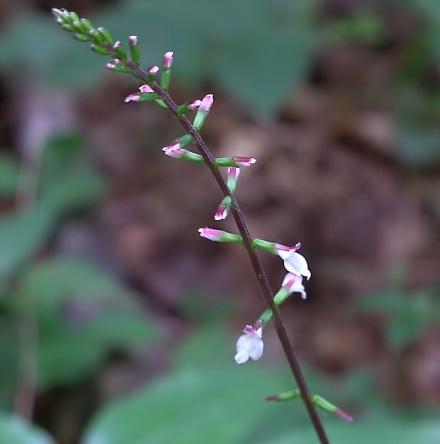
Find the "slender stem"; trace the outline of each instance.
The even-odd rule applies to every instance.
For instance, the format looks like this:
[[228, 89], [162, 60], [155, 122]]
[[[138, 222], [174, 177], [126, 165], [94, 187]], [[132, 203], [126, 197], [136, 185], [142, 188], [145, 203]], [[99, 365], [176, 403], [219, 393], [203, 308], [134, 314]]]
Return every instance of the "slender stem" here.
[[[240, 208], [235, 197], [228, 187], [226, 182], [215, 163], [215, 159], [209, 150], [201, 136], [194, 128], [186, 116], [180, 116], [177, 111], [177, 105], [165, 91], [156, 83], [151, 87], [164, 102], [172, 115], [176, 118], [187, 134], [192, 136], [195, 144], [215, 179], [224, 196], [229, 196], [233, 202], [231, 211], [243, 240], [245, 248], [249, 257], [263, 297], [267, 307], [273, 311], [273, 320], [278, 336], [310, 417], [321, 444], [329, 444], [325, 430], [312, 401], [310, 392], [281, 318], [278, 308], [273, 299], [273, 295], [265, 272], [260, 259], [252, 245], [252, 238]], [[147, 84], [147, 74], [132, 61], [128, 61], [126, 65], [131, 68], [139, 79]]]

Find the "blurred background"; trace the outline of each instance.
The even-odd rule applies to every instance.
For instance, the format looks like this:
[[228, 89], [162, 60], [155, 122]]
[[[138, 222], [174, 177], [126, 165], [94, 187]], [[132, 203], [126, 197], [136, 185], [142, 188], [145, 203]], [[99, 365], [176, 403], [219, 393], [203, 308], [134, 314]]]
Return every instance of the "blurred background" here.
[[[272, 326], [264, 330], [265, 352], [262, 360], [238, 366], [234, 363], [235, 343], [245, 324], [252, 324], [265, 308], [247, 257], [239, 245], [213, 243], [199, 237], [196, 229], [206, 226], [236, 232], [232, 219], [218, 224], [212, 218], [222, 197], [206, 168], [165, 157], [160, 149], [184, 133], [168, 114], [149, 103], [124, 103], [124, 98], [139, 86], [132, 78], [104, 69], [109, 60], [90, 51], [87, 44], [76, 42], [51, 19], [50, 8], [67, 8], [107, 29], [126, 46], [129, 35], [138, 35], [144, 68], [160, 64], [165, 51], [175, 51], [171, 94], [179, 103], [213, 93], [216, 101], [202, 132], [215, 156], [250, 155], [259, 161], [243, 171], [236, 192], [253, 236], [292, 246], [299, 241], [312, 273], [305, 302], [296, 294], [282, 308], [282, 314], [312, 390], [356, 418], [350, 425], [325, 413], [321, 415], [332, 443], [440, 443], [440, 236], [440, 6], [436, 0], [280, 0], [276, 1], [126, 0], [21, 0], [13, 2], [0, 1], [0, 286], [0, 443], [122, 444], [147, 443], [317, 443], [302, 403], [263, 403], [264, 397], [296, 388]], [[273, 290], [277, 292], [285, 272], [279, 257], [261, 253]]]

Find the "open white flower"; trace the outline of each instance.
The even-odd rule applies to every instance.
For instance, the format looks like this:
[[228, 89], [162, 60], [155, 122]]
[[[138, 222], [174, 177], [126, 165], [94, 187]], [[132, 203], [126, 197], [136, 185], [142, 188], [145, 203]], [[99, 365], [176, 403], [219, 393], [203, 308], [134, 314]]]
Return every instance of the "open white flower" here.
[[248, 325], [243, 329], [244, 334], [240, 336], [237, 342], [236, 347], [237, 354], [235, 356], [235, 361], [239, 364], [246, 363], [250, 357], [253, 360], [257, 360], [261, 358], [263, 351], [264, 346], [262, 338], [262, 329], [261, 324], [257, 324], [257, 325], [253, 327]]
[[301, 297], [306, 300], [306, 292], [304, 287], [302, 283], [303, 277], [294, 273], [288, 273], [285, 277], [282, 283], [282, 287], [286, 289], [291, 293], [301, 293]]
[[311, 276], [311, 272], [308, 268], [308, 265], [306, 260], [303, 256], [296, 252], [297, 248], [292, 249], [287, 251], [279, 249], [278, 254], [284, 261], [284, 265], [287, 271], [294, 274], [304, 276], [309, 280]]

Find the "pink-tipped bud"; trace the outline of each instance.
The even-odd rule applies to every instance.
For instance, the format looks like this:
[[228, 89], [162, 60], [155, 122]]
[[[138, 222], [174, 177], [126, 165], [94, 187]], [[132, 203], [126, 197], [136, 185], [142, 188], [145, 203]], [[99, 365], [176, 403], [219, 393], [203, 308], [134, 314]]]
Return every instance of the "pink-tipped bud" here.
[[163, 68], [166, 70], [170, 69], [172, 65], [173, 61], [173, 52], [166, 52], [163, 59]]
[[165, 147], [161, 150], [168, 156], [175, 158], [181, 158], [186, 152], [186, 150], [181, 148], [179, 141], [175, 141], [170, 145], [166, 147]]
[[116, 41], [113, 45], [113, 48], [116, 49], [120, 47], [121, 43], [120, 41]]
[[[293, 247], [286, 246], [282, 244], [274, 243], [273, 245], [276, 251], [276, 255], [277, 254], [281, 256], [284, 252], [292, 253], [295, 252], [300, 249], [301, 245], [301, 243], [298, 243]], [[280, 253], [281, 251], [281, 255]]]
[[186, 105], [189, 110], [193, 110], [197, 109], [200, 105], [201, 104], [201, 100], [196, 99], [196, 100], [191, 101], [186, 104]]
[[212, 241], [223, 242], [242, 243], [243, 241], [241, 236], [230, 233], [220, 230], [213, 229], [206, 227], [205, 228], [201, 228], [197, 231], [200, 233], [200, 236]]
[[353, 417], [350, 416], [338, 408], [337, 407], [334, 413], [342, 419], [346, 421], [347, 422], [351, 422], [353, 421]]
[[116, 68], [116, 64], [114, 63], [109, 62], [109, 63], [106, 64], [106, 68], [112, 70]]
[[208, 112], [212, 106], [213, 104], [213, 95], [211, 94], [207, 94], [202, 100], [200, 105], [199, 106], [199, 110], [201, 111]]
[[152, 67], [148, 70], [148, 74], [153, 75], [157, 74], [158, 70], [159, 72], [159, 68], [158, 66], [154, 66]]
[[227, 174], [228, 180], [232, 179], [236, 181], [238, 180], [240, 173], [240, 168], [234, 167], [230, 167], [228, 168], [228, 172]]
[[222, 237], [228, 234], [224, 231], [210, 228], [206, 227], [205, 228], [201, 228], [197, 231], [200, 233], [200, 236], [212, 241], [221, 241]]
[[127, 103], [132, 101], [136, 102], [140, 101], [140, 94], [138, 93], [133, 93], [126, 97], [124, 101]]
[[154, 92], [152, 88], [149, 85], [145, 84], [146, 85], [141, 85], [139, 88], [140, 92], [143, 93], [152, 93]]
[[237, 156], [236, 155], [233, 159], [238, 167], [244, 167], [249, 166], [255, 163], [256, 161], [256, 159], [251, 157]]
[[134, 47], [138, 44], [138, 37], [136, 36], [130, 36], [129, 39], [129, 46], [133, 48]]
[[224, 204], [220, 204], [217, 211], [214, 216], [214, 219], [217, 220], [225, 220], [228, 214], [228, 209], [226, 205]]

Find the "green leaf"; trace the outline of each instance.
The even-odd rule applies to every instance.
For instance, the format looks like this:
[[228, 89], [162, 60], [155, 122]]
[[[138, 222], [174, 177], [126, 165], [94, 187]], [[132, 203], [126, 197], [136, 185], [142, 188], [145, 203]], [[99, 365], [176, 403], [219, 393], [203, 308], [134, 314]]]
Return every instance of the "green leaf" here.
[[57, 258], [37, 264], [24, 273], [22, 291], [28, 296], [25, 309], [31, 310], [38, 323], [40, 344], [39, 351], [39, 376], [41, 386], [69, 383], [85, 376], [96, 369], [110, 349], [131, 347], [151, 341], [155, 335], [155, 329], [147, 315], [141, 312], [132, 294], [105, 272], [89, 262], [66, 258]]
[[5, 153], [0, 153], [0, 197], [13, 197], [16, 193], [18, 185], [19, 177], [19, 166], [17, 161], [11, 156]]
[[390, 342], [390, 345], [395, 348], [401, 348], [409, 344], [420, 336], [420, 334], [428, 328], [428, 325], [426, 317], [417, 315], [416, 313], [409, 313], [406, 315], [394, 316], [388, 321], [387, 328], [387, 336]]
[[[216, 81], [222, 87], [239, 102], [243, 103], [249, 109], [256, 111], [262, 117], [269, 117], [274, 114], [285, 101], [289, 94], [293, 94], [307, 76], [316, 44], [316, 38], [306, 28], [271, 29], [261, 33], [258, 27], [252, 39], [248, 36], [235, 39], [223, 55], [217, 58], [214, 69]], [[292, 29], [297, 31], [292, 33]]]
[[[93, 419], [84, 439], [85, 444], [153, 443], [157, 444], [175, 442], [183, 444], [208, 442], [217, 443], [230, 443], [239, 442], [240, 437], [247, 435], [263, 416], [279, 410], [277, 405], [264, 402], [264, 397], [285, 389], [291, 382], [291, 378], [280, 372], [252, 362], [242, 366], [236, 365], [233, 359], [235, 340], [219, 328], [212, 327], [203, 330], [188, 340], [177, 358], [175, 370], [132, 395], [107, 406]], [[302, 406], [293, 404], [289, 412], [299, 412], [290, 418], [290, 424], [303, 420], [305, 413], [301, 414]]]
[[[292, 92], [303, 80], [308, 71], [314, 54], [323, 40], [322, 35], [313, 18], [317, 0], [298, 0], [294, 2], [257, 0], [204, 2], [198, 0], [147, 2], [139, 0], [126, 0], [107, 8], [101, 16], [94, 18], [95, 26], [102, 25], [118, 40], [125, 44], [129, 35], [138, 35], [143, 66], [160, 65], [164, 52], [173, 50], [176, 56], [172, 74], [191, 86], [215, 79], [227, 94], [244, 104], [259, 117], [273, 114], [284, 104], [286, 95]], [[9, 30], [0, 46], [0, 63], [6, 66], [25, 60], [39, 78], [54, 84], [72, 88], [79, 85], [88, 86], [97, 81], [99, 73], [104, 76], [104, 65], [110, 59], [95, 54], [84, 45], [67, 40], [70, 36], [48, 20], [45, 25], [41, 18], [28, 16], [17, 21]]]
[[[372, 444], [370, 443], [381, 444], [401, 443], [408, 444], [437, 444], [440, 440], [440, 426], [438, 422], [422, 421], [411, 421], [403, 418], [380, 422], [355, 422], [348, 424], [343, 422], [327, 421], [325, 426], [330, 442], [340, 444]], [[293, 442], [297, 442], [301, 444], [317, 444], [317, 437], [312, 428], [308, 427], [293, 433], [289, 433], [272, 439], [270, 444], [289, 444]], [[257, 441], [255, 443], [262, 444]]]
[[25, 264], [38, 250], [43, 245], [47, 238], [53, 225], [55, 218], [55, 214], [52, 208], [48, 205], [39, 204], [32, 207], [28, 207], [13, 214], [7, 216], [0, 219], [0, 277], [5, 279], [19, 267]]
[[4, 413], [0, 415], [0, 442], [7, 444], [55, 444], [55, 441], [45, 432], [17, 417]]
[[0, 379], [0, 409], [9, 407], [17, 381], [17, 375], [19, 347], [18, 330], [16, 322], [9, 316], [1, 315], [0, 318], [0, 360], [1, 364]]
[[45, 148], [44, 152], [40, 184], [40, 199], [48, 203], [62, 212], [83, 208], [97, 201], [102, 195], [105, 188], [105, 181], [101, 174], [90, 168], [85, 161], [87, 148], [85, 141], [77, 134], [62, 134], [52, 138]]
[[102, 196], [105, 189], [105, 182], [102, 176], [95, 171], [83, 168], [75, 171], [69, 171], [66, 175], [49, 178], [43, 178], [41, 186], [41, 200], [47, 202], [56, 207], [61, 211], [67, 211], [85, 207], [99, 200]]
[[401, 312], [406, 303], [407, 295], [397, 291], [384, 291], [382, 292], [376, 293], [364, 296], [362, 299], [354, 301], [350, 306], [356, 311], [367, 312], [380, 312], [388, 314], [393, 314]]

